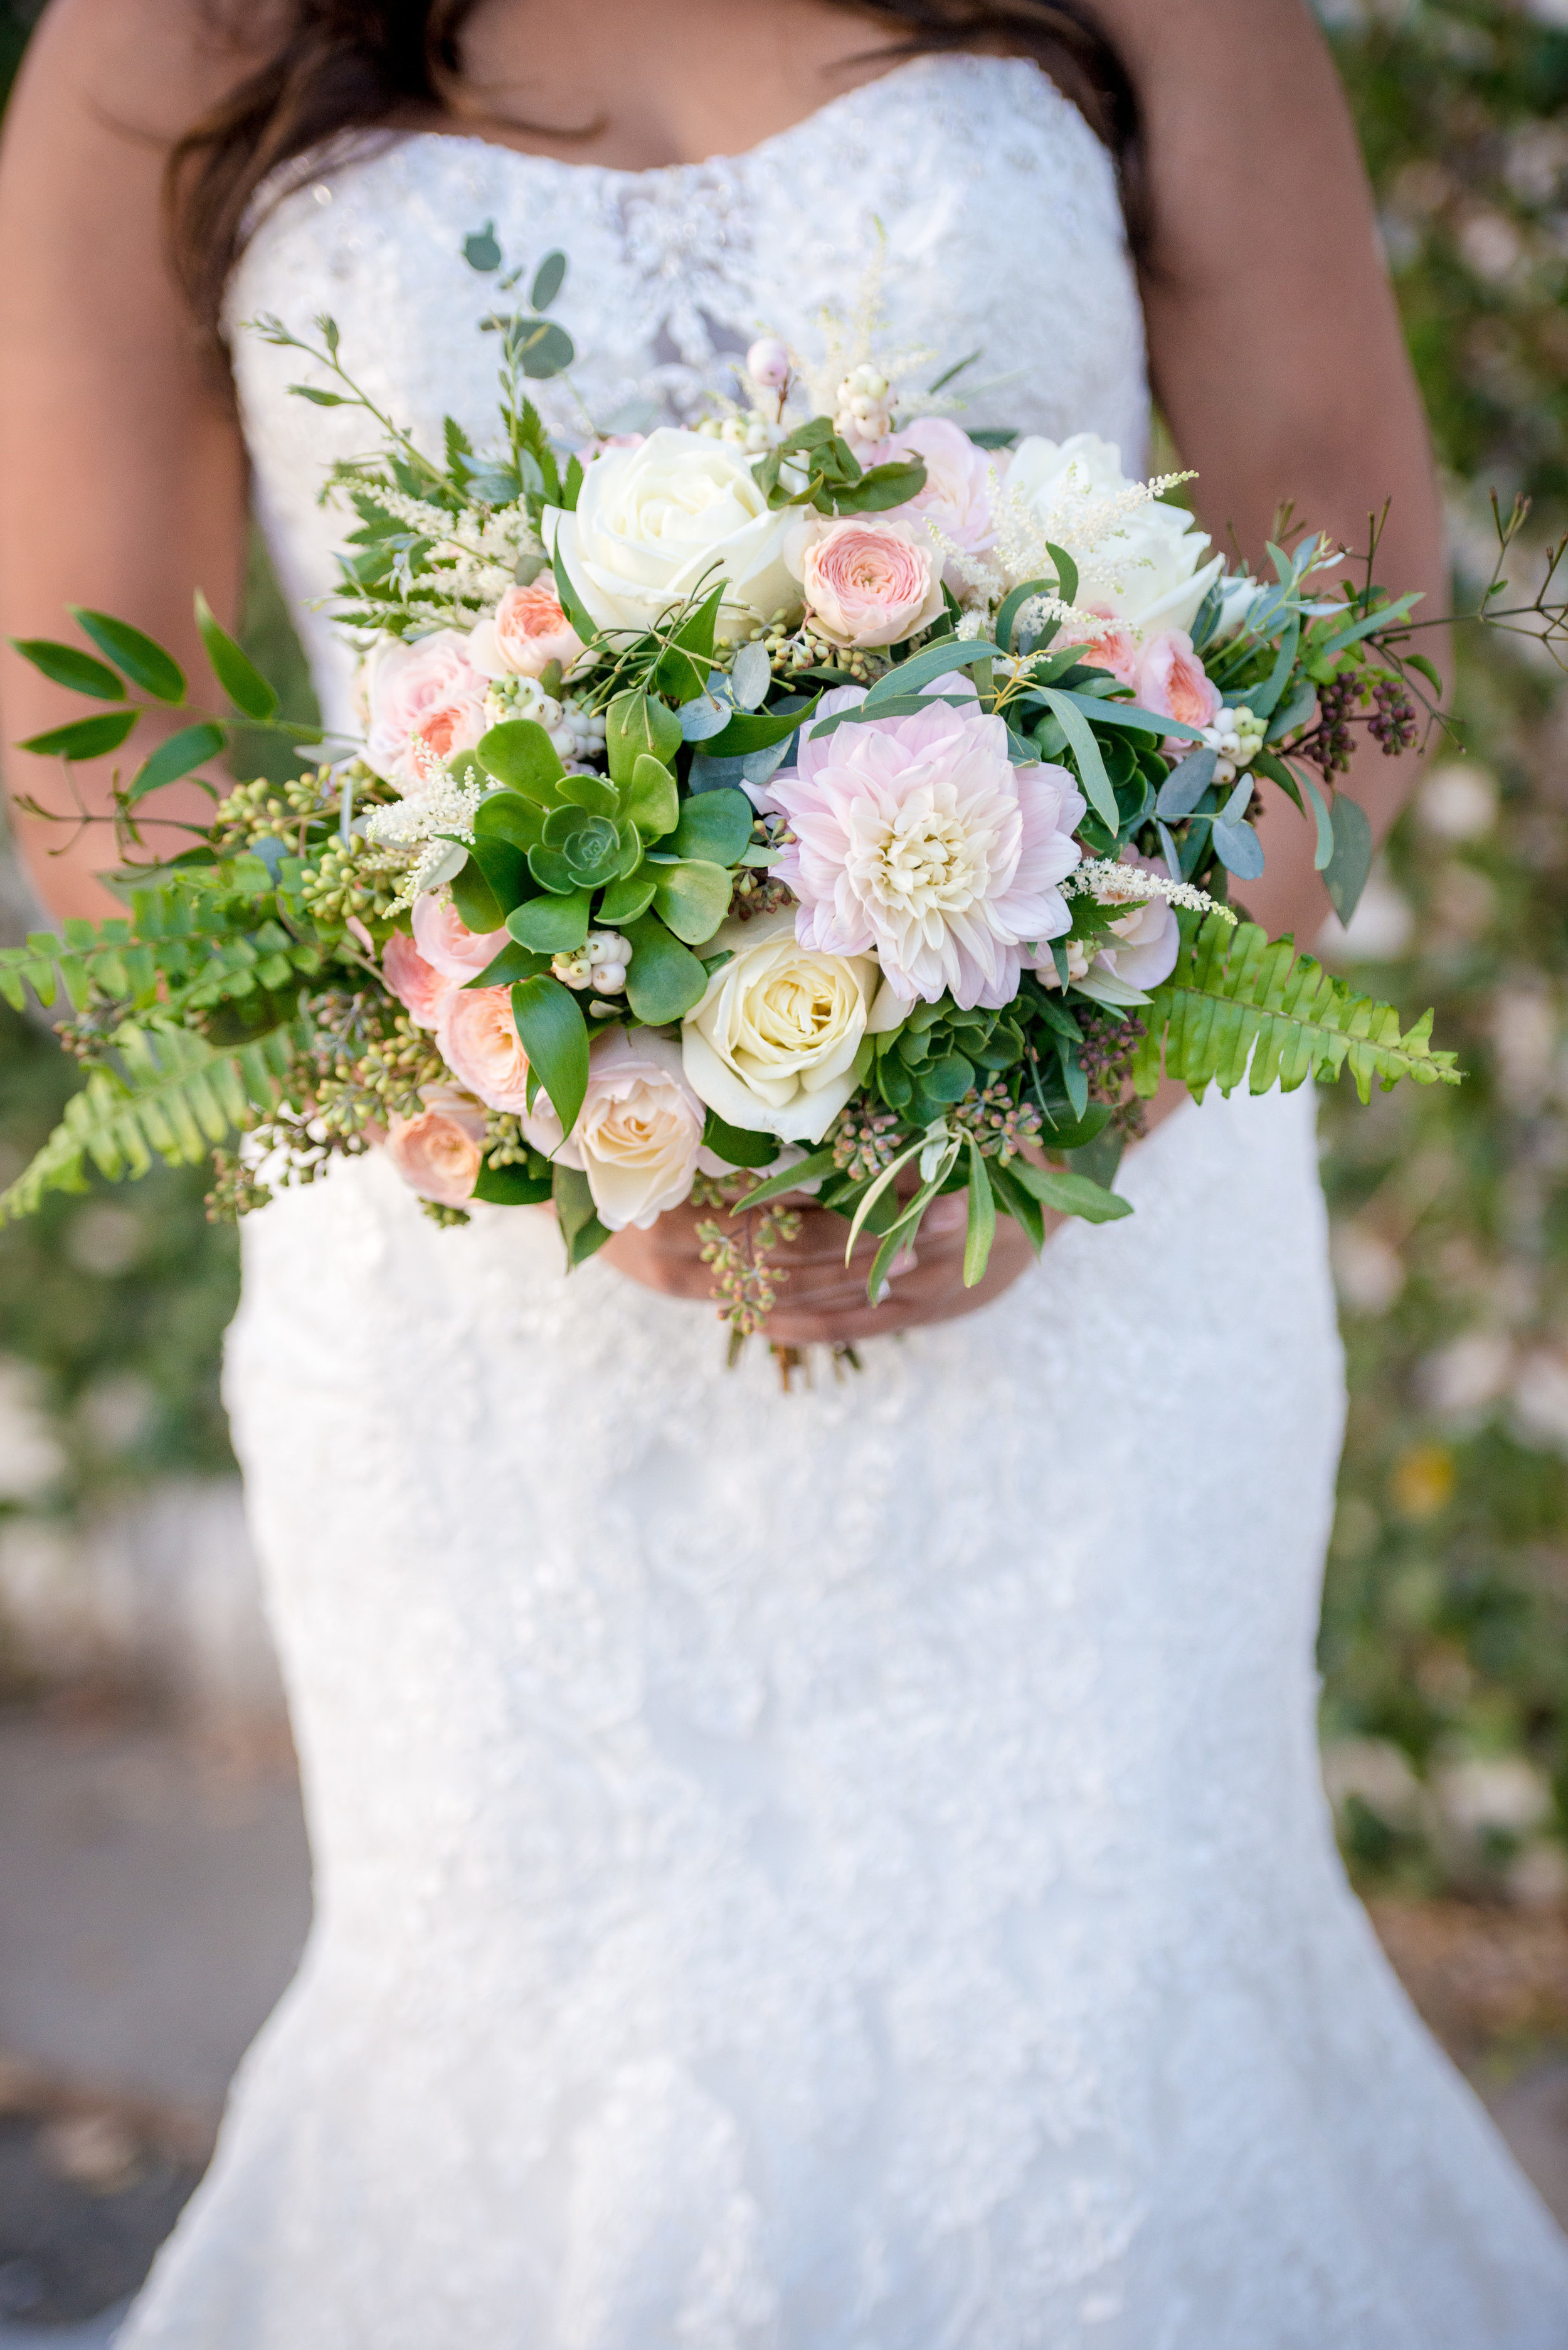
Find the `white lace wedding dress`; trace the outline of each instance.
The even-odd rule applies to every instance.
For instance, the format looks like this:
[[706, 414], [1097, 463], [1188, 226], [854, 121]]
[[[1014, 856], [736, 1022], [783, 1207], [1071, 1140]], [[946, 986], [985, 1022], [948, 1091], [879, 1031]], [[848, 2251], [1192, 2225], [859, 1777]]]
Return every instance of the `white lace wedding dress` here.
[[[867, 1347], [865, 1374], [785, 1397], [762, 1353], [728, 1375], [715, 1318], [589, 1264], [566, 1282], [546, 1219], [493, 1208], [442, 1232], [373, 1158], [251, 1222], [228, 1392], [295, 1710], [316, 1856], [317, 1919], [300, 1976], [244, 2064], [214, 2162], [121, 2338], [138, 2350], [1557, 2350], [1568, 2337], [1568, 2250], [1396, 1986], [1338, 1867], [1314, 1760], [1313, 1638], [1343, 1403], [1308, 1094], [1186, 1110], [1125, 1166], [1133, 1219], [1061, 1233], [1038, 1270], [972, 1318]], [[852, 311], [881, 226], [890, 337], [1001, 379], [969, 421], [1100, 432], [1140, 458], [1146, 419], [1140, 323], [1106, 158], [1030, 64], [952, 57], [907, 65], [739, 159], [632, 176], [431, 135], [328, 166], [261, 227], [238, 274], [233, 316], [335, 314], [350, 364], [432, 446], [444, 406], [482, 433], [493, 409], [493, 343], [474, 328], [494, 294], [459, 257], [463, 236], [492, 218], [510, 260], [570, 254], [561, 306], [596, 411], [650, 392], [682, 412], [762, 325], [812, 346], [825, 302]], [[333, 717], [348, 722], [346, 666], [319, 612], [343, 516], [314, 503], [324, 463], [368, 440], [363, 420], [287, 397], [300, 363], [235, 328], [235, 359], [265, 523]]]

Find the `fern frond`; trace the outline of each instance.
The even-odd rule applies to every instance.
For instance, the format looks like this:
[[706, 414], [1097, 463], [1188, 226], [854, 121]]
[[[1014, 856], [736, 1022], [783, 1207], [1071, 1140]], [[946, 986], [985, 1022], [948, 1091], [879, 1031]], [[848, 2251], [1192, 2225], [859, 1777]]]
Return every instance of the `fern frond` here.
[[88, 1161], [110, 1180], [144, 1175], [156, 1157], [171, 1163], [197, 1163], [241, 1121], [249, 1107], [271, 1107], [290, 1066], [295, 1039], [285, 1027], [239, 1047], [217, 1047], [190, 1029], [126, 1025], [113, 1038], [119, 1066], [94, 1069], [82, 1090], [67, 1102], [62, 1120], [26, 1169], [0, 1197], [0, 1223], [34, 1212], [47, 1191], [84, 1190]]
[[1211, 913], [1200, 921], [1183, 917], [1181, 951], [1169, 979], [1152, 993], [1146, 1035], [1133, 1069], [1137, 1092], [1152, 1096], [1163, 1074], [1186, 1083], [1199, 1096], [1212, 1080], [1227, 1097], [1246, 1076], [1251, 1093], [1295, 1089], [1310, 1076], [1333, 1077], [1347, 1066], [1365, 1104], [1375, 1078], [1385, 1091], [1407, 1076], [1418, 1084], [1461, 1082], [1453, 1053], [1430, 1048], [1431, 1012], [1402, 1034], [1397, 1009], [1376, 1001], [1296, 951], [1289, 936], [1271, 943], [1261, 928]]
[[30, 988], [43, 1007], [51, 1007], [62, 984], [74, 1011], [82, 1012], [95, 992], [140, 1003], [152, 1001], [158, 978], [154, 960], [144, 946], [132, 941], [130, 922], [116, 918], [97, 926], [80, 918], [67, 920], [60, 934], [46, 931], [29, 933], [23, 945], [0, 949], [0, 993], [17, 1012], [25, 1007], [25, 991]]

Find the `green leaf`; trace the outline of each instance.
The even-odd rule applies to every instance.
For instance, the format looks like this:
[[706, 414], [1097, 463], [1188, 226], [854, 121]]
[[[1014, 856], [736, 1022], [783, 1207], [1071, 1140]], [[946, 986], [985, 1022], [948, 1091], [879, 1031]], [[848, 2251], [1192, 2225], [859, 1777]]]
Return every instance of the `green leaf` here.
[[864, 718], [876, 714], [888, 701], [916, 691], [942, 675], [1003, 654], [1004, 647], [988, 640], [961, 641], [950, 639], [929, 647], [890, 670], [870, 688], [858, 714]]
[[475, 754], [484, 770], [508, 789], [543, 807], [554, 807], [558, 802], [557, 785], [564, 773], [563, 762], [544, 728], [534, 720], [523, 719], [502, 722], [487, 730], [475, 747]]
[[1324, 870], [1324, 883], [1342, 922], [1348, 923], [1362, 895], [1371, 867], [1374, 845], [1369, 821], [1359, 805], [1342, 791], [1335, 794], [1332, 810], [1334, 852]]
[[483, 970], [463, 984], [465, 991], [478, 992], [496, 986], [510, 986], [549, 972], [550, 958], [510, 941]]
[[532, 380], [545, 380], [559, 374], [571, 366], [576, 354], [572, 338], [556, 322], [545, 320], [526, 321], [519, 318], [508, 334], [508, 346], [521, 366], [523, 375]]
[[985, 1162], [973, 1133], [966, 1135], [970, 1161], [967, 1228], [963, 1264], [963, 1281], [966, 1288], [977, 1285], [985, 1272], [994, 1237], [996, 1217], [994, 1201]]
[[637, 1018], [651, 1025], [662, 1025], [680, 1019], [703, 997], [710, 977], [700, 960], [673, 936], [656, 914], [649, 913], [617, 923], [634, 949], [628, 972], [626, 995]]
[[653, 671], [652, 684], [676, 702], [682, 705], [704, 689], [712, 654], [719, 615], [725, 589], [722, 580], [676, 629], [667, 650]]
[[701, 944], [712, 936], [728, 912], [733, 888], [729, 871], [712, 863], [695, 859], [653, 865], [655, 910], [676, 937], [691, 944]]
[[204, 722], [179, 731], [152, 752], [133, 778], [125, 796], [133, 804], [223, 753], [226, 738], [223, 726]]
[[1064, 548], [1047, 541], [1047, 548], [1057, 568], [1057, 592], [1064, 602], [1070, 604], [1075, 602], [1078, 592], [1079, 579], [1078, 568], [1073, 557]]
[[639, 757], [646, 754], [667, 767], [675, 758], [682, 739], [680, 720], [667, 704], [643, 692], [630, 691], [614, 697], [606, 712], [606, 743], [608, 769], [612, 781], [623, 787], [632, 782]]
[[504, 927], [506, 910], [497, 899], [477, 860], [472, 855], [449, 883], [453, 905], [465, 926], [479, 934], [490, 933]]
[[512, 991], [513, 1014], [524, 1051], [554, 1105], [566, 1134], [570, 1135], [583, 1103], [589, 1072], [588, 1032], [575, 994], [553, 978], [541, 975], [515, 985]]
[[581, 808], [590, 813], [613, 818], [618, 816], [621, 810], [620, 795], [615, 785], [597, 775], [564, 773], [556, 787], [560, 799], [568, 805]]
[[1296, 663], [1300, 636], [1300, 619], [1294, 616], [1282, 633], [1273, 669], [1264, 685], [1249, 689], [1248, 704], [1256, 717], [1267, 719], [1272, 715]]
[[182, 702], [187, 690], [183, 671], [161, 645], [130, 624], [88, 608], [70, 607], [72, 616], [99, 649], [137, 686], [159, 700], [173, 705]]
[[476, 838], [491, 837], [507, 842], [525, 853], [543, 840], [543, 816], [539, 805], [524, 795], [507, 788], [489, 794], [481, 801], [473, 820]]
[[551, 553], [551, 566], [557, 598], [568, 620], [585, 645], [592, 644], [598, 633], [597, 626], [582, 602], [567, 571], [557, 542]]
[[755, 812], [742, 791], [722, 786], [688, 799], [680, 807], [679, 820], [669, 846], [679, 857], [697, 858], [725, 868], [735, 866], [751, 842]]
[[185, 1027], [141, 1027], [127, 1023], [111, 1039], [119, 1066], [94, 1069], [82, 1090], [67, 1100], [62, 1120], [22, 1175], [0, 1197], [0, 1223], [34, 1211], [48, 1191], [82, 1190], [88, 1162], [109, 1180], [144, 1175], [157, 1157], [171, 1164], [198, 1162], [240, 1122], [249, 1106], [271, 1107], [290, 1064], [293, 1032], [281, 1028], [240, 1047], [220, 1047]]
[[674, 777], [659, 758], [645, 751], [636, 755], [629, 781], [622, 785], [622, 815], [635, 826], [639, 837], [646, 841], [663, 838], [677, 827], [681, 813]]
[[75, 721], [22, 741], [16, 747], [40, 755], [57, 756], [74, 763], [108, 755], [120, 746], [134, 729], [140, 713], [134, 710], [124, 710]]
[[891, 462], [872, 467], [846, 487], [836, 488], [831, 493], [834, 507], [840, 515], [883, 511], [907, 504], [925, 487], [928, 469], [919, 459]]
[[554, 1168], [552, 1187], [557, 1218], [566, 1245], [568, 1273], [609, 1240], [610, 1232], [598, 1220], [586, 1174], [558, 1164]]
[[504, 1205], [541, 1204], [553, 1197], [552, 1176], [535, 1176], [524, 1166], [514, 1163], [495, 1166], [487, 1159], [483, 1162], [472, 1196], [476, 1200]]
[[494, 235], [494, 222], [488, 220], [480, 232], [471, 234], [464, 240], [462, 249], [464, 259], [479, 274], [490, 274], [501, 268], [503, 257], [502, 249]]
[[10, 639], [13, 648], [47, 678], [67, 689], [102, 700], [114, 701], [124, 700], [125, 688], [119, 675], [78, 649], [49, 639]]
[[[745, 1204], [748, 1208], [763, 1205], [799, 1188], [801, 1184], [830, 1176], [836, 1170], [833, 1149], [829, 1146], [820, 1149], [764, 1181], [748, 1193]], [[775, 1157], [780, 1147], [775, 1137], [774, 1153]]]
[[560, 291], [566, 272], [567, 261], [566, 254], [559, 250], [552, 250], [543, 258], [535, 273], [529, 296], [532, 307], [538, 312], [546, 311]]
[[702, 1139], [704, 1146], [733, 1166], [747, 1168], [769, 1167], [779, 1155], [782, 1146], [776, 1134], [732, 1127], [710, 1109], [707, 1114]]
[[999, 609], [992, 632], [1000, 644], [1011, 652], [1018, 617], [1023, 606], [1034, 597], [1054, 590], [1056, 582], [1047, 577], [1024, 581], [1006, 596]]
[[735, 712], [722, 729], [703, 743], [705, 756], [715, 758], [742, 755], [782, 743], [811, 719], [822, 696], [819, 691], [805, 705], [791, 711]]
[[291, 383], [287, 388], [290, 394], [300, 397], [312, 404], [325, 408], [360, 404], [355, 398], [303, 383]]
[[640, 863], [632, 872], [613, 881], [606, 888], [600, 899], [598, 918], [603, 924], [621, 929], [645, 912], [653, 902], [655, 885], [654, 869]]
[[1076, 1215], [1096, 1223], [1119, 1220], [1133, 1212], [1131, 1202], [1076, 1172], [1054, 1169], [1041, 1170], [1020, 1157], [1011, 1161], [1007, 1172], [1041, 1202], [1062, 1214]]
[[1227, 1095], [1246, 1076], [1251, 1091], [1292, 1090], [1312, 1076], [1333, 1078], [1347, 1066], [1365, 1102], [1375, 1078], [1386, 1090], [1404, 1076], [1422, 1084], [1460, 1082], [1453, 1054], [1430, 1049], [1430, 1012], [1402, 1035], [1398, 1013], [1325, 972], [1311, 957], [1298, 957], [1289, 936], [1271, 943], [1257, 926], [1245, 922], [1232, 928], [1218, 910], [1201, 921], [1181, 915], [1182, 944], [1176, 967], [1141, 1014], [1147, 1031], [1133, 1070], [1136, 1090], [1147, 1098], [1158, 1088], [1161, 1069], [1199, 1096], [1211, 1080]]
[[213, 673], [235, 707], [249, 718], [259, 722], [270, 719], [278, 708], [278, 694], [260, 674], [238, 643], [219, 625], [200, 588], [194, 599], [197, 622]]
[[1079, 777], [1091, 806], [1113, 833], [1118, 831], [1120, 821], [1119, 808], [1099, 748], [1081, 706], [1072, 694], [1059, 688], [1046, 687], [1038, 690], [1062, 727], [1076, 762]]
[[589, 931], [591, 910], [591, 894], [585, 889], [567, 896], [545, 895], [519, 907], [507, 916], [505, 927], [516, 941], [540, 954], [570, 953], [584, 944]]

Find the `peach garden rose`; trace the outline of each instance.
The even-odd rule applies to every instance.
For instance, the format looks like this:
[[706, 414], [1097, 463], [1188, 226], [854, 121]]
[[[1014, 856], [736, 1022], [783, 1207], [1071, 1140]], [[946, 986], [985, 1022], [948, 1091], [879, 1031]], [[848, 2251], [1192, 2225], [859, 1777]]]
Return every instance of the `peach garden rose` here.
[[462, 1206], [472, 1196], [481, 1166], [484, 1129], [484, 1113], [455, 1088], [436, 1084], [421, 1089], [421, 1113], [411, 1118], [393, 1117], [389, 1123], [387, 1150], [400, 1176], [421, 1196], [450, 1207]]
[[567, 619], [558, 598], [553, 574], [546, 568], [527, 585], [514, 584], [504, 593], [493, 615], [477, 623], [468, 641], [472, 664], [487, 677], [517, 675], [538, 678], [553, 660], [566, 670], [584, 650], [582, 641]]
[[929, 626], [944, 609], [940, 552], [923, 524], [890, 519], [846, 518], [807, 525], [793, 551], [811, 621], [820, 633], [842, 646], [867, 648], [895, 644]]
[[504, 986], [473, 991], [456, 986], [441, 1006], [436, 1035], [442, 1056], [462, 1085], [492, 1108], [518, 1115], [526, 1109], [527, 1061], [513, 1017], [510, 988]]
[[404, 1007], [415, 1025], [429, 1030], [436, 1029], [446, 999], [458, 983], [425, 958], [413, 939], [395, 931], [384, 947], [381, 959], [382, 975], [390, 992]]
[[471, 659], [468, 633], [446, 628], [415, 639], [385, 639], [369, 658], [362, 681], [368, 714], [367, 759], [381, 776], [408, 789], [419, 780], [411, 757], [410, 737], [415, 737], [442, 759], [476, 743], [488, 726], [484, 710], [485, 678]]

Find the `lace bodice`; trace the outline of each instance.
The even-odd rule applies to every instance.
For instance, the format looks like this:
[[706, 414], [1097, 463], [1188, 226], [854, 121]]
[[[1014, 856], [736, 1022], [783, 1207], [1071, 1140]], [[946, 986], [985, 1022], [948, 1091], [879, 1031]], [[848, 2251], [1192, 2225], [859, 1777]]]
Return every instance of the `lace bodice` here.
[[[302, 334], [323, 308], [337, 317], [349, 369], [432, 452], [447, 411], [483, 441], [495, 431], [495, 346], [478, 323], [497, 300], [493, 280], [471, 271], [460, 255], [465, 234], [491, 221], [510, 265], [565, 250], [569, 272], [555, 311], [577, 345], [573, 380], [597, 420], [649, 399], [685, 421], [762, 328], [780, 332], [808, 359], [824, 349], [824, 310], [848, 320], [875, 286], [889, 350], [926, 355], [917, 382], [976, 352], [964, 421], [1052, 434], [1089, 429], [1117, 443], [1136, 471], [1147, 431], [1141, 321], [1110, 161], [1077, 113], [1030, 62], [950, 56], [908, 62], [740, 157], [639, 173], [564, 163], [465, 137], [404, 137], [299, 187], [265, 218], [237, 272], [226, 307], [261, 521], [326, 695], [329, 723], [349, 724], [348, 659], [315, 602], [333, 586], [344, 512], [317, 503], [327, 464], [366, 445], [364, 418], [285, 396], [289, 381], [312, 379], [296, 353], [267, 348], [243, 322], [268, 311]], [[565, 383], [542, 384], [537, 401], [550, 429], [573, 441], [584, 435], [582, 411]]]
[[[1555, 2350], [1568, 2334], [1568, 2255], [1469, 2095], [1415, 2024], [1339, 1872], [1314, 1762], [1313, 1637], [1343, 1402], [1308, 1097], [1184, 1110], [1124, 1170], [1131, 1219], [1061, 1233], [1038, 1269], [980, 1315], [867, 1347], [864, 1375], [784, 1398], [764, 1356], [729, 1374], [711, 1313], [635, 1287], [596, 1259], [566, 1280], [545, 1218], [496, 1208], [441, 1232], [374, 1155], [251, 1218], [228, 1393], [294, 1711], [317, 1864], [317, 1921], [301, 1976], [246, 2064], [215, 2163], [130, 2323], [124, 2350]], [[739, 160], [641, 176], [571, 169], [444, 137], [407, 140], [291, 195], [256, 236], [233, 307], [337, 316], [348, 356], [399, 418], [433, 437], [442, 407], [483, 426], [492, 365], [460, 244], [489, 217], [512, 255], [572, 255], [565, 314], [595, 403], [652, 392], [680, 410], [762, 322], [809, 346], [824, 301], [852, 308], [882, 222], [889, 332], [1001, 375], [978, 413], [1058, 433], [1091, 426], [1136, 456], [1146, 414], [1138, 322], [1106, 156], [1030, 66], [958, 57], [905, 67]], [[298, 361], [237, 335], [237, 366], [273, 553], [296, 600], [325, 592], [339, 520], [313, 503], [324, 460], [359, 442], [355, 418], [286, 397]], [[329, 712], [345, 715], [346, 670], [304, 612]]]

